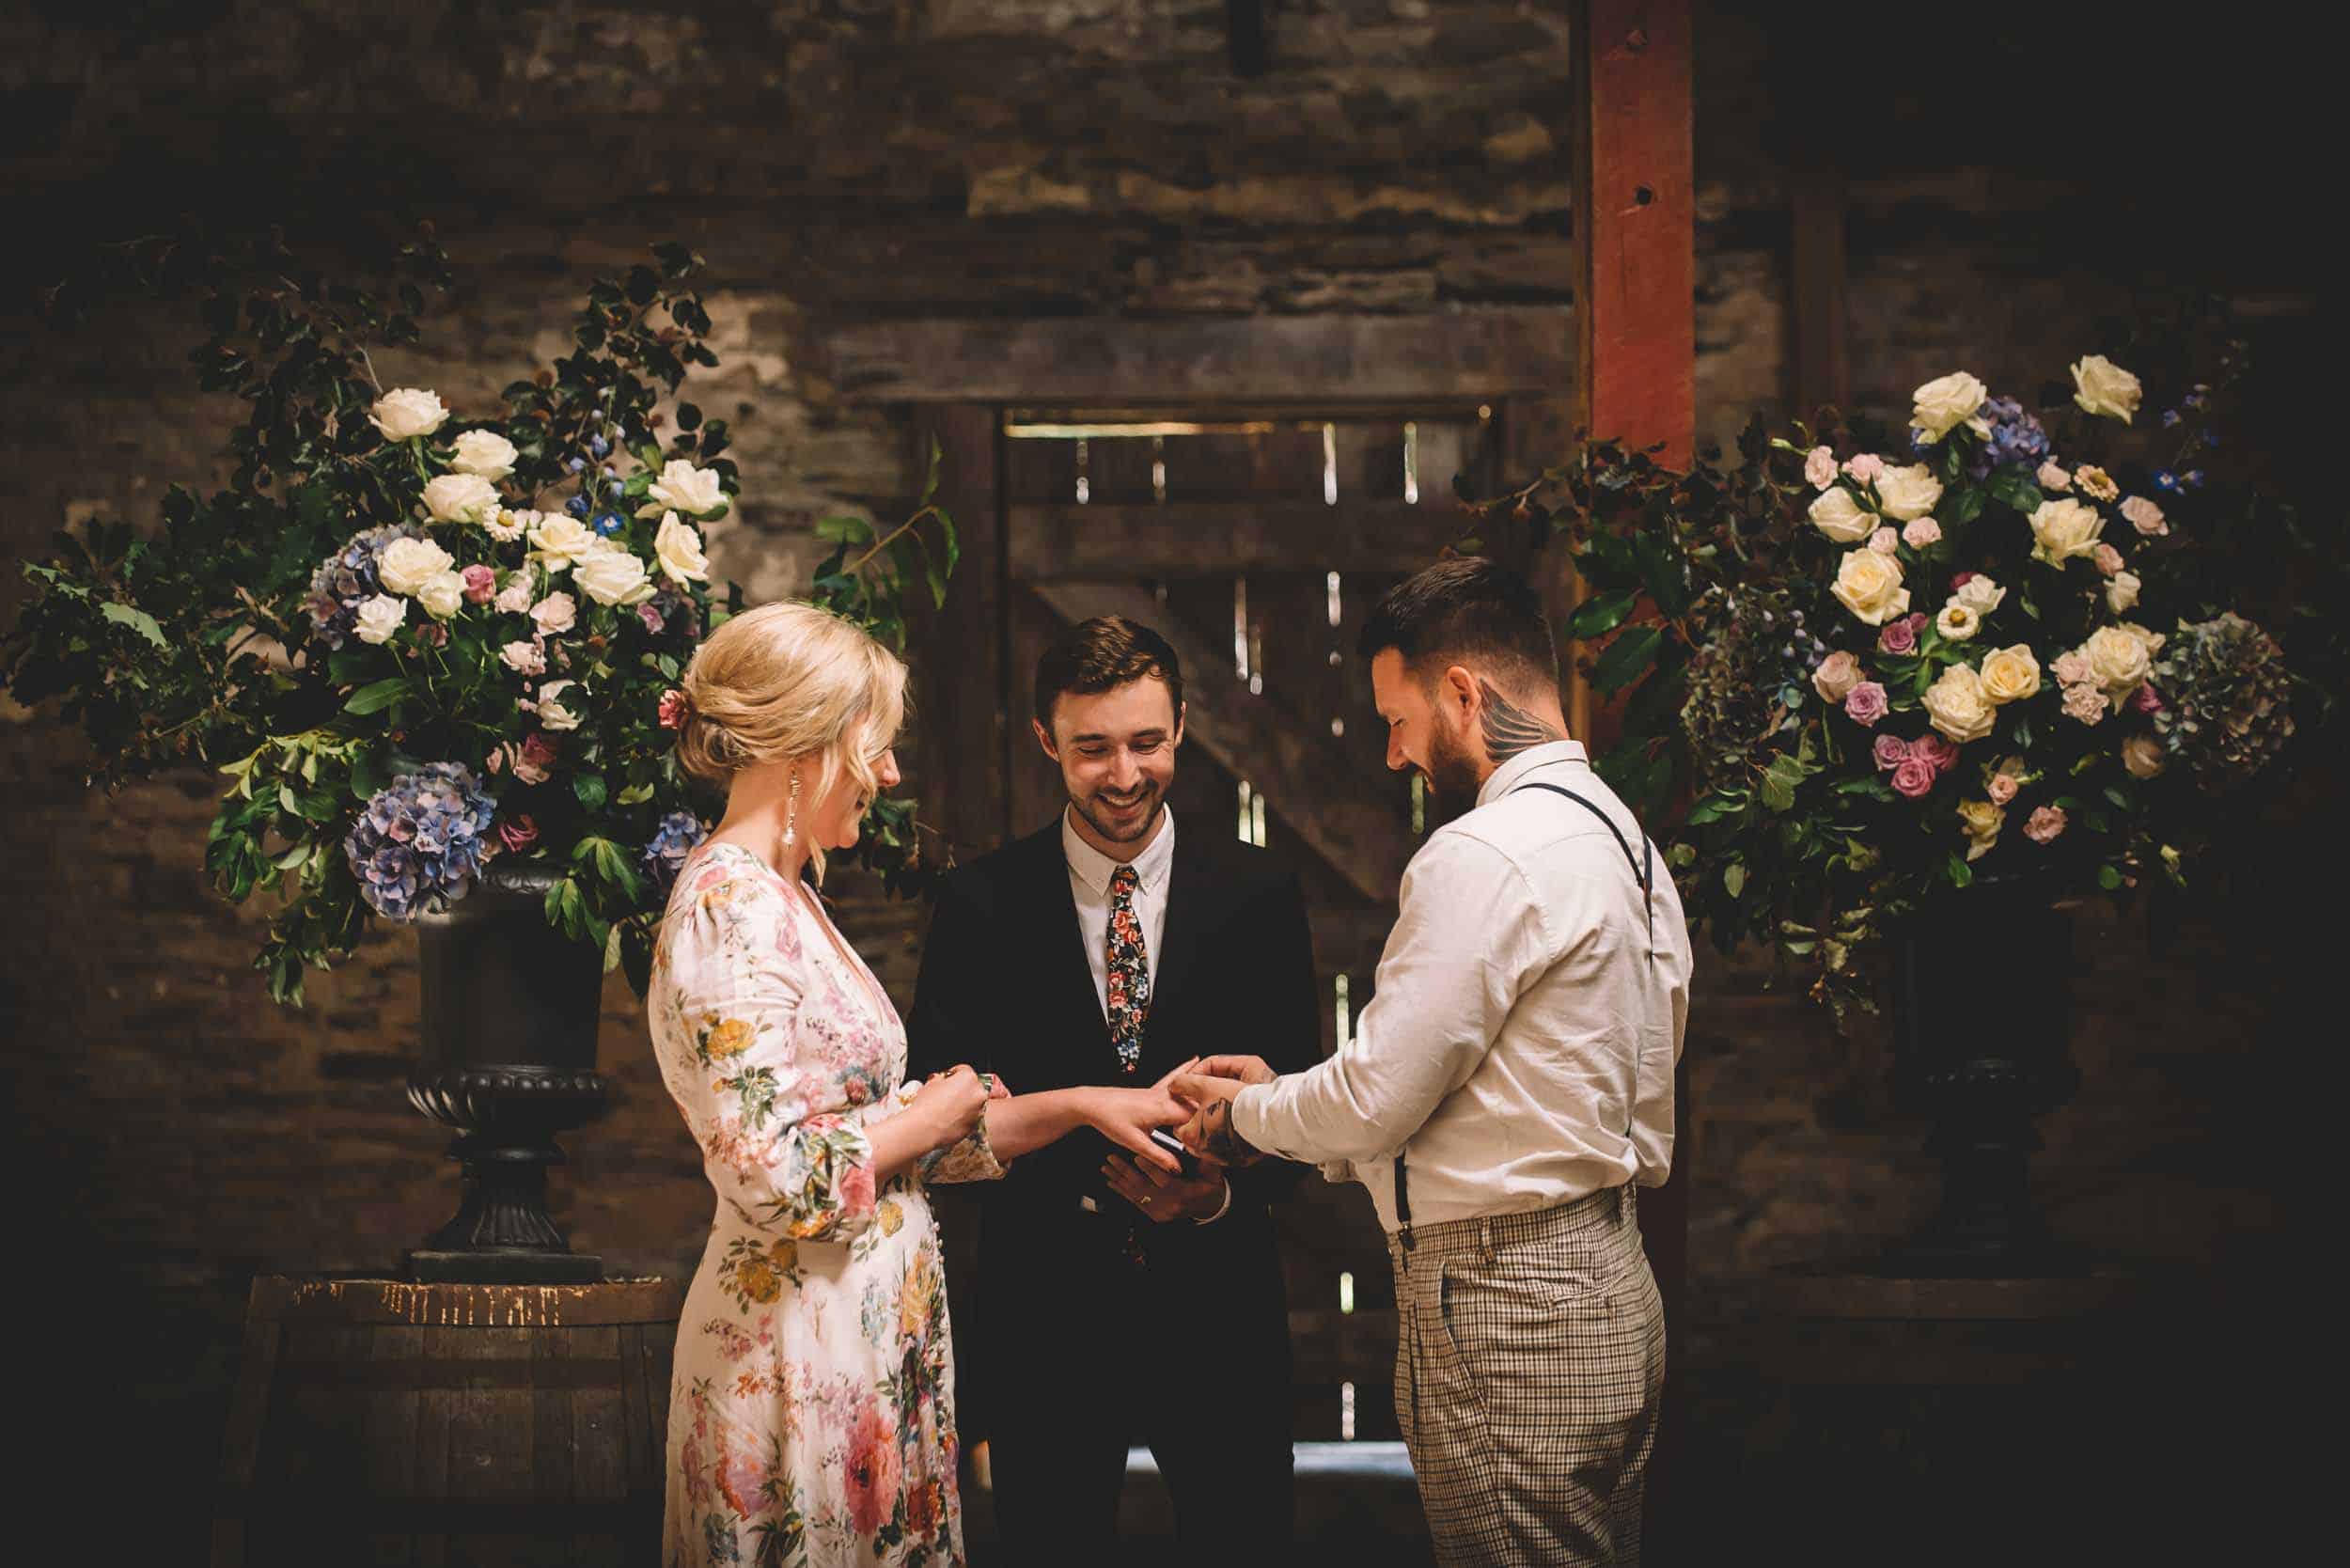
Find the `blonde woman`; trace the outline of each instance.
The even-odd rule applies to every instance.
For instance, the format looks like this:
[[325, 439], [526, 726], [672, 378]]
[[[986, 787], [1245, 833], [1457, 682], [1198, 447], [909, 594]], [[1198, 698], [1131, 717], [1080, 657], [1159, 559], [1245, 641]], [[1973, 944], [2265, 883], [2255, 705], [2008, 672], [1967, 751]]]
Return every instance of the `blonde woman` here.
[[698, 1144], [718, 1200], [713, 1234], [684, 1307], [677, 1347], [668, 1434], [665, 1561], [671, 1565], [963, 1562], [951, 1365], [939, 1249], [924, 1184], [998, 1178], [1006, 1162], [1084, 1123], [1170, 1170], [1147, 1131], [1187, 1120], [1189, 1107], [1164, 1090], [1093, 1088], [1016, 1097], [962, 1065], [918, 1085], [904, 1083], [905, 1032], [887, 996], [819, 904], [804, 874], [822, 880], [825, 851], [853, 846], [868, 804], [900, 778], [890, 745], [902, 717], [905, 666], [862, 631], [812, 605], [776, 603], [730, 619], [700, 649], [682, 684], [680, 764], [728, 792], [723, 821], [682, 869], [660, 931], [649, 1003], [650, 1028], [664, 1078]]

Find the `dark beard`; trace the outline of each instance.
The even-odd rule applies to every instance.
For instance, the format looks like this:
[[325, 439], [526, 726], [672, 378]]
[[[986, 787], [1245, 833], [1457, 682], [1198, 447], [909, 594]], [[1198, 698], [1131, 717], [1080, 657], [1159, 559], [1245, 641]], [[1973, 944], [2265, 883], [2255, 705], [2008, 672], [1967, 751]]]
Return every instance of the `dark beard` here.
[[1136, 827], [1123, 833], [1115, 830], [1100, 817], [1096, 815], [1092, 799], [1079, 800], [1073, 798], [1072, 805], [1097, 835], [1106, 841], [1116, 843], [1136, 842], [1149, 838], [1159, 818], [1160, 812], [1157, 789], [1153, 788], [1145, 798], [1152, 808], [1144, 812]]
[[1475, 758], [1465, 748], [1454, 749], [1448, 735], [1439, 729], [1432, 734], [1430, 764], [1424, 771], [1430, 788], [1441, 798], [1455, 808], [1465, 807], [1474, 802], [1481, 785]]

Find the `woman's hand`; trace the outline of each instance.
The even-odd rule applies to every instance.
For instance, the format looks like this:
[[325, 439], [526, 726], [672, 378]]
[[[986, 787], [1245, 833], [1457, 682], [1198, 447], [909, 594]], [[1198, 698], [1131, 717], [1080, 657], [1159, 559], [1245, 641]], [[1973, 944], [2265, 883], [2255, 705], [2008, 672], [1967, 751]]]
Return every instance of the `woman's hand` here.
[[967, 1136], [978, 1123], [990, 1100], [1001, 1097], [1000, 1086], [985, 1080], [968, 1066], [961, 1064], [928, 1080], [901, 1114], [918, 1117], [929, 1139], [928, 1149], [945, 1148]]
[[1086, 1090], [1082, 1107], [1083, 1120], [1142, 1160], [1178, 1176], [1182, 1168], [1179, 1159], [1151, 1141], [1147, 1134], [1153, 1128], [1179, 1125], [1192, 1119], [1194, 1104], [1174, 1094], [1168, 1086], [1179, 1076], [1195, 1069], [1198, 1063], [1196, 1058], [1180, 1064], [1149, 1089], [1095, 1088]]

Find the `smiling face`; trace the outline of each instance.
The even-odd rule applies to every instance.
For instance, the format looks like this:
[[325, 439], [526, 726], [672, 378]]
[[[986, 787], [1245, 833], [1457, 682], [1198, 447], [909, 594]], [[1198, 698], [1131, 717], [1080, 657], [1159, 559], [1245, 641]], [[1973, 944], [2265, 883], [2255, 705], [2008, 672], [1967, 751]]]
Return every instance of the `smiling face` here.
[[1080, 835], [1114, 861], [1129, 859], [1152, 839], [1175, 769], [1175, 755], [1183, 735], [1183, 718], [1165, 682], [1151, 675], [1096, 694], [1063, 693], [1052, 702], [1052, 729], [1031, 722], [1042, 748], [1059, 767]]
[[1432, 790], [1449, 801], [1465, 804], [1474, 799], [1483, 780], [1476, 737], [1480, 702], [1475, 680], [1462, 666], [1454, 666], [1428, 683], [1413, 674], [1400, 651], [1390, 647], [1375, 653], [1371, 666], [1375, 708], [1387, 724], [1386, 764], [1393, 771], [1418, 771]]

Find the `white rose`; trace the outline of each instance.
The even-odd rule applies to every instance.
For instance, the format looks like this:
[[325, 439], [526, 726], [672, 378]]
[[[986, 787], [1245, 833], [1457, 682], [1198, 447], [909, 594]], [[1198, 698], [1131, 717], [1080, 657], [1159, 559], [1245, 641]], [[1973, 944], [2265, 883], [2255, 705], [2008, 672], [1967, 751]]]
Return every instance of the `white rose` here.
[[532, 607], [529, 615], [542, 635], [558, 635], [572, 629], [576, 622], [576, 603], [570, 594], [556, 591]]
[[1886, 619], [1907, 612], [1911, 594], [1904, 585], [1897, 558], [1863, 549], [1845, 553], [1830, 592], [1861, 621], [1872, 626], [1882, 625]]
[[1995, 709], [1977, 672], [1966, 664], [1949, 666], [1924, 694], [1922, 701], [1933, 728], [1955, 743], [1963, 744], [1985, 737], [1994, 726]]
[[2141, 400], [2142, 388], [2138, 377], [2117, 367], [2102, 355], [2089, 355], [2070, 367], [2076, 384], [2076, 403], [2089, 414], [2109, 416], [2130, 424]]
[[2136, 574], [2125, 570], [2116, 572], [2107, 586], [2107, 601], [2110, 611], [2118, 615], [2130, 610], [2137, 604], [2141, 586], [2141, 579]]
[[1936, 629], [1943, 640], [1953, 642], [1970, 641], [1981, 631], [1981, 613], [1954, 597], [1948, 602], [1936, 617]]
[[1819, 494], [1809, 508], [1808, 516], [1820, 532], [1833, 541], [1843, 544], [1860, 543], [1871, 536], [1880, 523], [1877, 516], [1862, 508], [1850, 490], [1837, 484]]
[[2091, 635], [2081, 651], [2088, 661], [2091, 677], [2117, 704], [2144, 682], [2150, 672], [2153, 653], [2158, 650], [2161, 640], [2139, 626], [2126, 622], [2100, 628]]
[[594, 552], [577, 564], [572, 581], [592, 599], [606, 605], [632, 604], [650, 598], [654, 589], [642, 560], [625, 548], [607, 548]]
[[2036, 474], [2036, 481], [2039, 487], [2044, 491], [2063, 492], [2070, 489], [2072, 484], [2072, 475], [2052, 461], [2044, 461]]
[[371, 407], [369, 417], [387, 441], [400, 441], [434, 433], [446, 420], [448, 413], [435, 394], [427, 390], [398, 388], [381, 398]]
[[500, 434], [488, 430], [472, 430], [456, 436], [452, 464], [459, 473], [475, 475], [489, 480], [496, 480], [511, 474], [518, 453], [512, 444]]
[[1985, 384], [1970, 374], [1958, 372], [1936, 379], [1915, 390], [1912, 427], [1921, 431], [1927, 444], [1938, 442], [1953, 429], [1965, 423], [1980, 433], [1988, 427], [1976, 416], [1989, 396]]
[[1952, 600], [1974, 611], [1978, 617], [1988, 617], [2003, 601], [2007, 590], [1989, 576], [1978, 573], [1970, 577], [1954, 591]]
[[2122, 515], [2141, 535], [2151, 537], [2166, 535], [2169, 529], [2162, 509], [2155, 503], [2141, 496], [2132, 496], [2123, 501], [2120, 509]]
[[1908, 522], [1931, 512], [1943, 494], [1944, 487], [1923, 464], [1903, 467], [1888, 466], [1882, 471], [1875, 481], [1879, 501], [1885, 512], [1898, 521]]
[[665, 512], [654, 541], [655, 556], [664, 573], [678, 584], [705, 581], [708, 573], [708, 562], [697, 533], [672, 512]]
[[509, 668], [523, 675], [535, 677], [543, 673], [546, 666], [543, 650], [536, 640], [518, 640], [506, 643], [500, 650], [500, 658]]
[[384, 595], [374, 595], [358, 606], [356, 634], [362, 641], [377, 646], [387, 642], [404, 620], [406, 604], [404, 600]]
[[424, 488], [423, 502], [429, 513], [438, 522], [481, 524], [494, 514], [499, 505], [499, 495], [490, 480], [476, 474], [460, 473], [439, 476], [429, 481]]
[[1983, 694], [1996, 706], [2035, 696], [2041, 687], [2041, 666], [2029, 645], [2018, 644], [1991, 652], [1984, 660], [1980, 674]]
[[718, 474], [713, 470], [698, 468], [682, 458], [668, 461], [658, 478], [648, 488], [651, 502], [638, 510], [638, 517], [657, 515], [665, 507], [695, 517], [711, 512], [728, 504]]
[[2075, 498], [2065, 497], [2043, 502], [2030, 515], [2029, 525], [2037, 542], [2033, 555], [2056, 566], [2072, 557], [2092, 556], [2106, 520], [2095, 509]]
[[465, 581], [462, 574], [453, 571], [442, 571], [427, 578], [416, 589], [415, 597], [426, 611], [437, 619], [444, 619], [457, 613], [464, 602]]
[[454, 563], [448, 552], [428, 539], [395, 539], [384, 550], [379, 561], [379, 581], [389, 593], [405, 596], [415, 593], [428, 580], [450, 569]]
[[579, 520], [563, 513], [541, 514], [539, 522], [528, 530], [528, 538], [536, 556], [551, 572], [564, 572], [595, 552], [602, 541], [592, 529]]
[[572, 680], [558, 680], [540, 686], [537, 698], [537, 713], [541, 728], [551, 730], [565, 731], [578, 729], [581, 717], [561, 703], [560, 694], [577, 684]]

